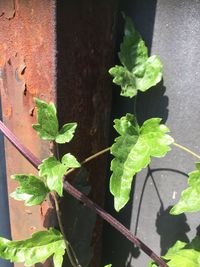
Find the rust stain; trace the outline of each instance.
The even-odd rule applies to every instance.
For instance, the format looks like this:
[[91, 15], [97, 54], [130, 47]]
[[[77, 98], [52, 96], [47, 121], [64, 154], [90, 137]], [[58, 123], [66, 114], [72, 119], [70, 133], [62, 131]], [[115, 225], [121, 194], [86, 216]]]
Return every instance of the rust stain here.
[[0, 3], [0, 16], [4, 16], [7, 19], [12, 19], [14, 17], [15, 13], [15, 5], [14, 0], [9, 0], [3, 1], [1, 0]]
[[7, 103], [4, 103], [4, 107], [6, 105], [5, 109], [4, 110], [4, 115], [7, 119], [11, 119], [10, 118], [12, 114], [12, 107], [9, 103], [5, 102]]
[[[54, 19], [55, 7], [54, 0], [33, 1], [21, 0], [0, 0], [0, 37], [1, 41], [0, 46], [0, 85], [3, 119], [5, 124], [13, 131], [23, 144], [29, 148], [38, 158], [42, 159], [49, 156], [50, 151], [48, 142], [42, 142], [31, 126], [36, 119], [33, 96], [42, 97], [47, 101], [51, 100], [55, 103], [55, 65], [54, 58], [55, 50], [54, 46], [55, 31], [54, 33], [55, 25]], [[11, 225], [11, 231], [13, 239], [19, 240], [29, 237], [36, 230], [44, 229], [44, 220], [48, 221], [45, 216], [41, 216], [39, 206], [31, 207], [27, 210], [22, 202], [17, 202], [9, 197], [9, 202]], [[15, 181], [9, 179], [10, 175], [16, 173], [32, 173], [37, 175], [36, 171], [16, 150], [12, 145], [5, 141], [6, 153], [6, 165], [8, 181], [8, 194], [14, 191], [16, 187]], [[54, 266], [48, 262], [39, 266]], [[23, 264], [15, 264], [15, 267], [23, 267]]]

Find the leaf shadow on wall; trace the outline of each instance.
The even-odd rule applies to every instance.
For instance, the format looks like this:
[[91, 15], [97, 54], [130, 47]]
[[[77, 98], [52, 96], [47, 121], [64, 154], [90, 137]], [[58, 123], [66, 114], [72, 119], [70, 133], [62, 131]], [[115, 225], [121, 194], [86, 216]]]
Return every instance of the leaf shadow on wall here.
[[168, 111], [169, 100], [168, 96], [165, 95], [166, 89], [164, 85], [164, 81], [162, 80], [161, 82], [152, 88], [148, 91], [144, 93], [140, 93], [138, 94], [137, 103], [137, 114], [138, 121], [140, 125], [146, 120], [154, 117], [158, 117], [162, 119], [162, 123], [166, 123], [168, 116], [169, 109]]
[[185, 214], [176, 215], [176, 216], [170, 214], [169, 212], [172, 207], [173, 206], [170, 206], [166, 208], [164, 208], [164, 204], [158, 189], [155, 179], [153, 175], [154, 172], [164, 172], [162, 171], [172, 172], [183, 175], [183, 176], [187, 177], [189, 176], [185, 173], [175, 169], [166, 168], [162, 168], [152, 169], [148, 166], [148, 171], [145, 179], [144, 182], [141, 195], [139, 202], [138, 210], [135, 228], [135, 234], [137, 234], [138, 225], [139, 225], [140, 212], [144, 195], [146, 185], [150, 178], [154, 187], [158, 198], [160, 202], [160, 208], [157, 214], [156, 222], [156, 226], [157, 232], [160, 236], [160, 246], [161, 250], [160, 254], [162, 255], [166, 254], [167, 250], [176, 243], [177, 239], [184, 242], [188, 242], [189, 240], [186, 234], [186, 233], [190, 231], [190, 228], [188, 224], [187, 225], [187, 220]]

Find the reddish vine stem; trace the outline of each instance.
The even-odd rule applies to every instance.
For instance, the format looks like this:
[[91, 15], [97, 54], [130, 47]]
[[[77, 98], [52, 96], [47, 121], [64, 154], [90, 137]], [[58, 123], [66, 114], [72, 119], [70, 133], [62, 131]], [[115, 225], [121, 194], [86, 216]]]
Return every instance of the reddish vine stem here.
[[[138, 247], [153, 260], [161, 267], [168, 267], [168, 265], [154, 252], [145, 244], [138, 238], [134, 235], [127, 228], [99, 206], [67, 182], [63, 182], [63, 188], [71, 195], [78, 200], [84, 203], [85, 205], [86, 206], [94, 211], [102, 218], [110, 224], [135, 245]], [[0, 121], [0, 129], [5, 136], [17, 149], [35, 168], [38, 168], [38, 165], [42, 163], [41, 162], [38, 158], [33, 155], [31, 151], [28, 150], [8, 128], [4, 125], [2, 121]]]
[[35, 168], [39, 168], [38, 167], [39, 164], [40, 166], [41, 162], [31, 151], [26, 148], [12, 132], [5, 126], [1, 120], [0, 121], [0, 129], [2, 132], [6, 137], [17, 149]]

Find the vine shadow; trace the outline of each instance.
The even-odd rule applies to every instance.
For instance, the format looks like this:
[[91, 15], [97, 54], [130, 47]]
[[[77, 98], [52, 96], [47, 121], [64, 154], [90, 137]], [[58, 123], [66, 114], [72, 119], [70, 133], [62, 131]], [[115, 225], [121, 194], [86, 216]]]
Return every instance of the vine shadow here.
[[138, 209], [135, 227], [135, 232], [136, 236], [139, 222], [140, 213], [146, 185], [150, 178], [154, 187], [158, 198], [160, 202], [160, 208], [157, 214], [156, 222], [156, 226], [157, 232], [160, 236], [160, 247], [161, 251], [160, 254], [162, 255], [166, 254], [167, 250], [176, 243], [177, 240], [180, 240], [184, 242], [188, 242], [189, 240], [186, 233], [190, 231], [190, 227], [187, 223], [187, 219], [184, 213], [176, 216], [170, 214], [169, 212], [172, 207], [171, 205], [165, 209], [164, 204], [158, 189], [155, 179], [153, 175], [154, 172], [164, 171], [177, 173], [187, 177], [189, 176], [185, 173], [176, 169], [166, 168], [162, 168], [152, 169], [148, 166], [148, 171], [143, 184], [141, 196], [140, 196]]

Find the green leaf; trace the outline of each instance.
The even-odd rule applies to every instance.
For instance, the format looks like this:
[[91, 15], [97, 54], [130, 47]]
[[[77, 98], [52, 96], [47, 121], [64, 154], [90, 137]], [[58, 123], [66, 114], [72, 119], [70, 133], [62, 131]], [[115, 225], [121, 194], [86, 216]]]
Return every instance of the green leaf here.
[[62, 265], [61, 255], [64, 255], [65, 249], [65, 243], [62, 234], [56, 230], [51, 228], [47, 231], [42, 231], [34, 233], [31, 238], [25, 240], [19, 241], [11, 241], [4, 238], [0, 238], [0, 257], [6, 260], [10, 260], [12, 262], [23, 263], [27, 266], [31, 266], [37, 263], [43, 262], [47, 259], [52, 255], [54, 255], [54, 261], [55, 267], [61, 267]]
[[62, 126], [62, 127], [59, 131], [59, 126], [57, 116], [55, 105], [53, 103], [49, 103], [49, 104], [37, 98], [35, 100], [37, 108], [37, 112], [38, 124], [35, 124], [31, 126], [37, 131], [42, 140], [55, 140], [55, 142], [62, 144], [68, 142], [70, 142], [74, 135], [77, 125], [77, 123], [68, 123]]
[[75, 129], [76, 131], [77, 123], [70, 123], [63, 125], [63, 126], [60, 130], [57, 136], [56, 137], [55, 141], [58, 143], [62, 144], [63, 143], [70, 142], [74, 135]]
[[179, 241], [177, 241], [173, 247], [169, 249], [166, 255], [162, 257], [164, 259], [169, 261], [167, 263], [169, 267], [199, 267], [200, 265], [200, 237], [197, 237], [189, 244]]
[[62, 160], [62, 164], [68, 168], [79, 168], [81, 165], [80, 164], [74, 156], [69, 153], [68, 153], [63, 156], [61, 162]]
[[151, 261], [150, 263], [149, 261], [148, 267], [157, 267], [158, 266], [155, 262]]
[[143, 123], [142, 128], [137, 125], [134, 115], [128, 114], [123, 118], [114, 120], [115, 126], [116, 131], [121, 135], [115, 139], [115, 142], [111, 148], [111, 154], [115, 157], [111, 163], [111, 170], [113, 173], [110, 180], [110, 192], [114, 195], [115, 209], [118, 211], [125, 206], [129, 199], [129, 195], [130, 193], [133, 176], [144, 168], [150, 163], [151, 157], [163, 157], [170, 149], [169, 145], [173, 143], [173, 138], [166, 134], [169, 130], [166, 126], [160, 123], [161, 119], [159, 118], [153, 118], [148, 120]]
[[114, 77], [113, 82], [122, 88], [121, 95], [128, 97], [133, 97], [137, 94], [138, 90], [144, 92], [161, 81], [162, 77], [162, 65], [158, 56], [154, 56], [148, 57], [148, 51], [146, 46], [139, 33], [135, 29], [133, 25], [132, 21], [129, 17], [125, 17], [125, 25], [124, 36], [123, 41], [120, 47], [119, 57], [120, 61], [123, 66], [116, 66], [110, 69], [109, 73]]
[[35, 98], [36, 106], [37, 106], [37, 110], [38, 124], [31, 125], [37, 132], [43, 140], [54, 140], [56, 137], [58, 133], [58, 122], [57, 118], [55, 105], [53, 103], [49, 103], [49, 104], [37, 98]]
[[40, 178], [33, 175], [17, 174], [19, 175], [12, 175], [11, 178], [19, 182], [21, 186], [17, 188], [14, 192], [10, 194], [10, 196], [17, 200], [20, 200], [25, 201], [25, 205], [28, 206], [36, 205], [40, 205], [44, 200], [49, 191], [42, 180]]
[[46, 181], [48, 188], [52, 191], [56, 191], [61, 197], [63, 194], [63, 182], [62, 180], [64, 175], [69, 168], [76, 168], [80, 167], [80, 165], [74, 156], [73, 156], [69, 153], [65, 155], [64, 155], [61, 162], [57, 160], [54, 156], [52, 156], [42, 161], [42, 164], [39, 165], [39, 175], [42, 176], [46, 177]]
[[197, 170], [189, 173], [188, 183], [189, 187], [182, 192], [181, 195], [179, 202], [170, 210], [170, 214], [176, 215], [180, 214], [184, 212], [196, 212], [200, 210], [200, 163], [198, 163], [196, 164]]
[[104, 267], [112, 267], [112, 264], [107, 264], [109, 265], [105, 265]]
[[[191, 243], [186, 243], [181, 241], [177, 241], [168, 251], [165, 256], [161, 256], [166, 262], [169, 267], [199, 267], [200, 265], [200, 237], [198, 236], [193, 239]], [[154, 262], [150, 262], [148, 267], [155, 267], [158, 265]]]

